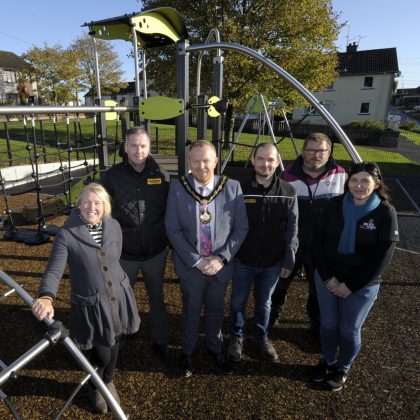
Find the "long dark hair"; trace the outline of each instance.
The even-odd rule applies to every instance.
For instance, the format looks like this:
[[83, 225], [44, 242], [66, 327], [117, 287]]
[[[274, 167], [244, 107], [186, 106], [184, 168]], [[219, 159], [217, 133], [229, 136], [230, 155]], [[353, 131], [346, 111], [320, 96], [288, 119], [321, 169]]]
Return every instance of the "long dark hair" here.
[[381, 199], [386, 202], [390, 202], [391, 200], [390, 196], [388, 193], [388, 188], [385, 184], [379, 167], [376, 163], [372, 162], [363, 162], [359, 163], [356, 163], [351, 166], [349, 171], [347, 180], [345, 184], [345, 192], [349, 191], [348, 184], [350, 177], [355, 174], [363, 171], [369, 173], [375, 181], [377, 181], [379, 184], [378, 188], [375, 190], [378, 194]]

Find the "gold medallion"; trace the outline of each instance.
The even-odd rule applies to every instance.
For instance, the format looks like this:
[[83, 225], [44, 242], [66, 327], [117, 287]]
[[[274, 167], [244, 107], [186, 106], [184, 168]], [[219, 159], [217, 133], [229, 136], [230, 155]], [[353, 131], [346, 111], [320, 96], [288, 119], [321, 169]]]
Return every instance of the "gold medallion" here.
[[200, 211], [199, 218], [201, 223], [206, 224], [210, 223], [212, 216], [210, 212], [208, 211], [207, 206], [205, 208]]

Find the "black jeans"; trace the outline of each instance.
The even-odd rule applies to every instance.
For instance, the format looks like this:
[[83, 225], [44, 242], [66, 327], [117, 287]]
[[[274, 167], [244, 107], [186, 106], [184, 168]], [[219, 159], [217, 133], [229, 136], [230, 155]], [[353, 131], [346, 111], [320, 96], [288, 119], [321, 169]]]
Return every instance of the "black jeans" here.
[[97, 373], [102, 379], [106, 385], [112, 381], [114, 372], [116, 367], [119, 349], [119, 342], [113, 347], [100, 345], [95, 347], [90, 350], [84, 352], [90, 363], [95, 367], [97, 367]]
[[314, 262], [311, 253], [305, 250], [299, 249], [297, 250], [294, 269], [288, 278], [279, 278], [276, 288], [272, 296], [272, 310], [277, 310], [282, 311], [287, 297], [287, 292], [292, 280], [302, 267], [304, 268], [309, 290], [306, 308], [308, 317], [311, 321], [318, 322], [320, 317], [319, 306], [316, 292], [314, 276], [315, 268]]

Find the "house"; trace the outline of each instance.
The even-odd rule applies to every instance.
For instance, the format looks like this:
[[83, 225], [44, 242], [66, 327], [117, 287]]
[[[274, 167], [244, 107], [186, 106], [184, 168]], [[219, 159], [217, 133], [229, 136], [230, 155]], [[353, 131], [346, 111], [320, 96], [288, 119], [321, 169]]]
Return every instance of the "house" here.
[[[116, 92], [112, 93], [107, 92], [106, 89], [102, 89], [101, 94], [103, 100], [114, 100], [120, 104], [124, 104], [128, 106], [133, 106], [133, 99], [136, 95], [135, 94], [135, 82], [133, 81], [127, 83], [127, 87], [123, 88]], [[92, 98], [92, 94], [91, 90], [84, 95], [85, 101], [85, 106], [93, 106], [95, 98]], [[148, 89], [147, 96], [155, 96], [158, 94], [155, 91]], [[140, 83], [141, 96], [144, 96], [143, 81], [141, 78]], [[151, 81], [147, 84], [151, 83]]]
[[19, 80], [19, 71], [23, 69], [26, 64], [24, 60], [12, 52], [6, 51], [0, 51], [0, 105], [11, 105], [38, 104], [38, 97], [36, 84], [25, 80]]
[[395, 105], [410, 106], [420, 105], [420, 86], [416, 87], [418, 88], [407, 88], [397, 89], [396, 94], [393, 98], [393, 102]]
[[[387, 122], [388, 109], [393, 91], [395, 78], [399, 73], [396, 48], [391, 48], [357, 51], [357, 43], [348, 44], [346, 53], [339, 53], [339, 65], [337, 70], [340, 75], [333, 84], [323, 91], [312, 93], [317, 98], [340, 125], [344, 125], [357, 120], [377, 120]], [[310, 113], [311, 107], [297, 108], [293, 111], [293, 120], [300, 120], [304, 115], [309, 114], [305, 120], [306, 123], [317, 124], [325, 124], [323, 118], [316, 112]]]

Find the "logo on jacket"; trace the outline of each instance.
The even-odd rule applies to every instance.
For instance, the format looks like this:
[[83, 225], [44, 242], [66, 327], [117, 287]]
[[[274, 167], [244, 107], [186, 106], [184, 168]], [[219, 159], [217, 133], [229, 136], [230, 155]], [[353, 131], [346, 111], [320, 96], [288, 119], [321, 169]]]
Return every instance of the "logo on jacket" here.
[[162, 182], [161, 178], [147, 178], [147, 185], [158, 185], [162, 183]]
[[368, 230], [375, 230], [376, 228], [375, 224], [374, 223], [374, 219], [369, 219], [368, 221], [361, 224], [360, 227], [361, 229]]

